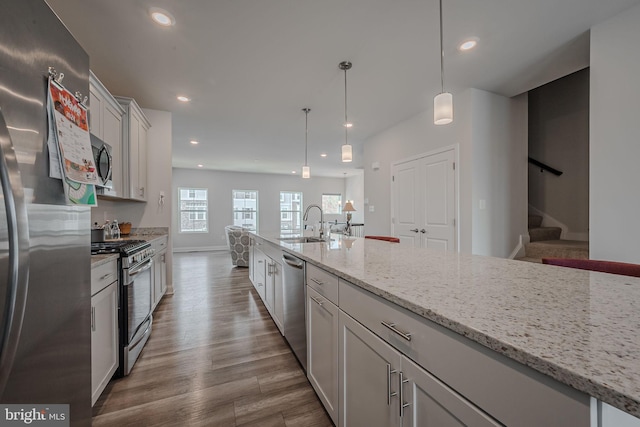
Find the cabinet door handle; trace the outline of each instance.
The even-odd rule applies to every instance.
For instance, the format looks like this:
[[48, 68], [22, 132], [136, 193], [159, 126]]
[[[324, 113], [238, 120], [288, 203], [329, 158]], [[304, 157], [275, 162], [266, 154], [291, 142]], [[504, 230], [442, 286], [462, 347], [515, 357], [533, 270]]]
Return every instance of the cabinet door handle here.
[[140, 187], [139, 190], [139, 195], [142, 197], [144, 197], [145, 188], [144, 187]]
[[408, 341], [411, 341], [411, 333], [404, 332], [399, 330], [395, 327], [395, 323], [388, 323], [384, 321], [381, 321], [381, 324], [392, 331], [400, 336], [404, 339]]
[[397, 373], [397, 370], [393, 370], [391, 369], [391, 365], [387, 363], [386, 367], [387, 371], [387, 405], [390, 406], [391, 402], [391, 398], [396, 396], [398, 392], [392, 392], [391, 389], [391, 374], [393, 374]]
[[409, 231], [417, 233], [419, 232], [419, 229], [416, 228], [414, 229], [409, 230]]
[[410, 406], [410, 403], [404, 402], [404, 397], [403, 388], [404, 384], [408, 383], [409, 381], [408, 379], [404, 379], [403, 372], [399, 372], [399, 399], [400, 403], [399, 407], [399, 416], [402, 417], [404, 416], [404, 408]]
[[320, 306], [323, 306], [323, 301], [320, 300], [313, 296], [310, 296], [310, 298]]
[[110, 273], [108, 273], [106, 274], [101, 277], [100, 278], [99, 280], [101, 281], [106, 279], [107, 278], [112, 274]]
[[425, 229], [424, 228], [419, 231], [424, 234], [427, 233]]
[[324, 284], [323, 281], [317, 280], [319, 279], [311, 278], [310, 279], [311, 281], [319, 285], [323, 285]]
[[92, 306], [91, 309], [91, 328], [94, 333], [96, 331], [95, 322], [95, 307]]

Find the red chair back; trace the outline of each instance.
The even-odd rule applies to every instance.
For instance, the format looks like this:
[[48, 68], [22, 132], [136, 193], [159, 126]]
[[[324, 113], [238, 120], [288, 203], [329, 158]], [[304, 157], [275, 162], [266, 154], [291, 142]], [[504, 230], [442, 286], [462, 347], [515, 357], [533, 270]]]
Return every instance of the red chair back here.
[[382, 236], [378, 236], [368, 235], [370, 236], [365, 236], [366, 239], [372, 239], [386, 241], [396, 243], [400, 243], [400, 239], [395, 237]]
[[568, 267], [574, 268], [608, 273], [636, 277], [640, 277], [640, 265], [636, 264], [598, 260], [575, 259], [567, 258], [542, 258], [542, 263], [544, 264]]

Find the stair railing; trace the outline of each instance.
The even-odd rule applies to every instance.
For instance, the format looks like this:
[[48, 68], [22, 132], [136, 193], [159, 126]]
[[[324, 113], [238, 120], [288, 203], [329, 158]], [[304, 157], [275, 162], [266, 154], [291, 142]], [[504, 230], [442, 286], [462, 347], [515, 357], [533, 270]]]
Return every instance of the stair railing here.
[[530, 157], [528, 157], [528, 162], [538, 167], [540, 167], [541, 171], [542, 172], [547, 171], [557, 176], [562, 176], [563, 172]]

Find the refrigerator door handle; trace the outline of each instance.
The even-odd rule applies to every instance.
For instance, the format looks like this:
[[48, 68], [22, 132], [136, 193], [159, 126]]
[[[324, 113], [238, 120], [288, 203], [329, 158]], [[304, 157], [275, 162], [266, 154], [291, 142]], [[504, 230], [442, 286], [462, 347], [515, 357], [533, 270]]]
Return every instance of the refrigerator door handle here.
[[0, 397], [3, 395], [7, 380], [13, 365], [20, 337], [26, 303], [29, 271], [29, 240], [27, 210], [24, 200], [24, 193], [14, 147], [1, 110], [0, 111], [0, 184], [2, 189], [6, 215], [9, 253], [5, 305], [0, 313], [2, 316], [0, 334]]

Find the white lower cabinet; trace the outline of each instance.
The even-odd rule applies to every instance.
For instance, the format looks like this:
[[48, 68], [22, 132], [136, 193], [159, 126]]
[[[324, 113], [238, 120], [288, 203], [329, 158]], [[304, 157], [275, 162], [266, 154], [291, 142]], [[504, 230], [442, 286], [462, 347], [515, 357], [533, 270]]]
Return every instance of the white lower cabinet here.
[[282, 250], [274, 245], [268, 243], [257, 237], [252, 237], [251, 242], [249, 272], [249, 276], [251, 281], [272, 318], [281, 333], [284, 334], [284, 310], [283, 279], [282, 264], [279, 262], [282, 256]]
[[342, 427], [363, 426], [373, 427], [378, 426], [391, 427], [400, 426], [397, 377], [400, 370], [401, 358], [397, 351], [374, 335], [344, 312], [339, 311], [339, 383], [340, 413], [338, 426]]
[[91, 347], [92, 395], [91, 400], [93, 406], [118, 367], [118, 320], [117, 316], [118, 310], [118, 282], [115, 281], [91, 297]]
[[338, 351], [339, 311], [338, 307], [307, 285], [307, 325], [308, 351], [307, 376], [309, 380], [330, 416], [336, 425], [338, 422], [338, 406], [339, 402], [338, 387]]
[[458, 426], [501, 426], [461, 396], [379, 338], [344, 312], [339, 312], [340, 357], [340, 394], [341, 410], [339, 426], [358, 426], [449, 427]]

